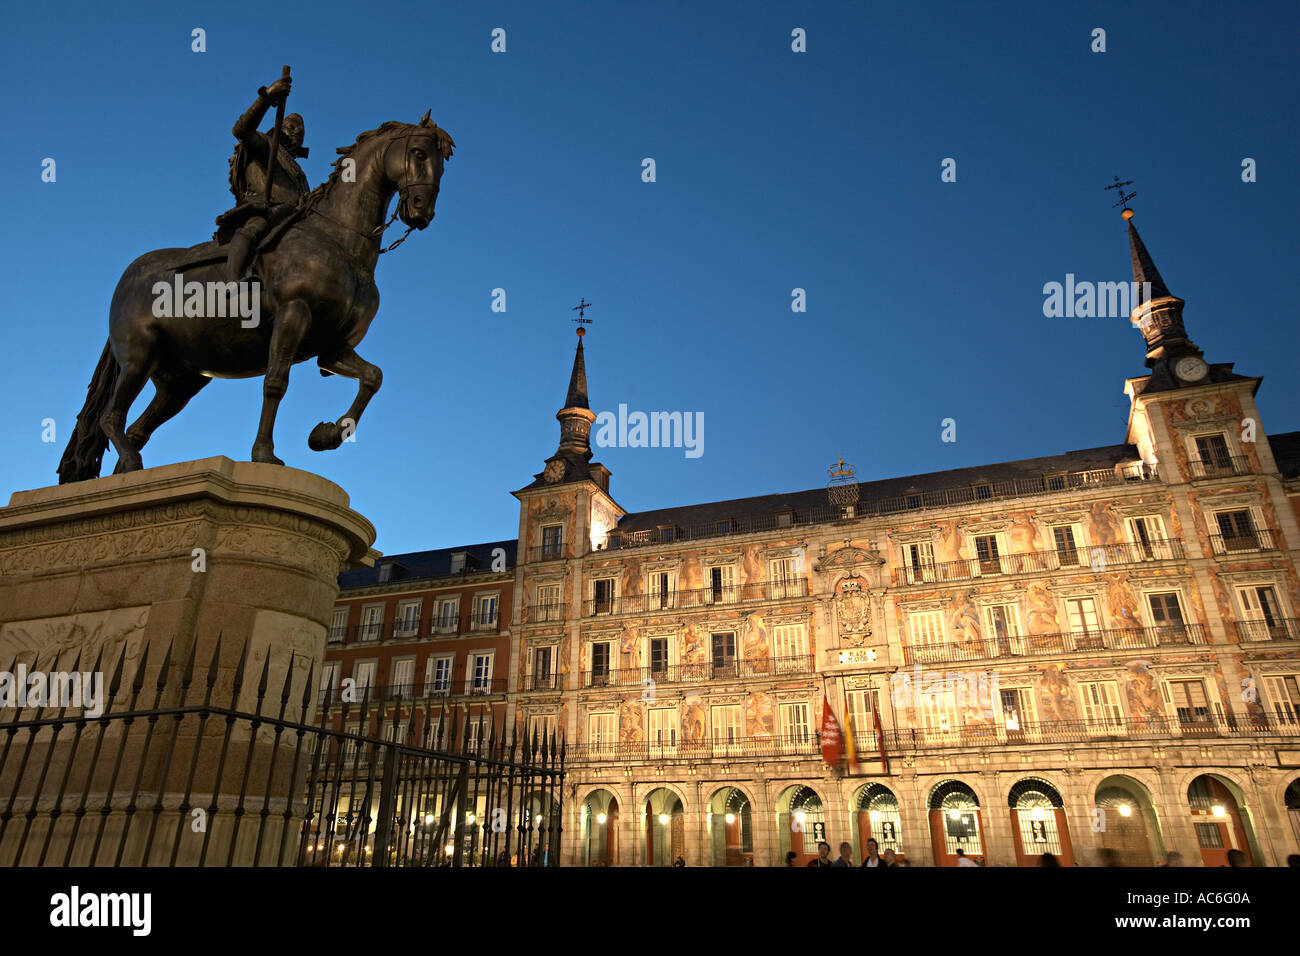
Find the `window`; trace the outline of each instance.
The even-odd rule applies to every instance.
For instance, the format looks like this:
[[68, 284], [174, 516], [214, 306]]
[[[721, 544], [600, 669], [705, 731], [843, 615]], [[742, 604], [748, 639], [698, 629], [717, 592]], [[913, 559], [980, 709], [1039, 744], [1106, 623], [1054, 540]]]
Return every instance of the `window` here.
[[1165, 536], [1162, 518], [1158, 516], [1141, 516], [1128, 519], [1130, 537], [1143, 559], [1172, 558]]
[[909, 642], [914, 647], [923, 647], [939, 645], [945, 643], [945, 635], [943, 623], [943, 611], [935, 611], [917, 612], [910, 615], [909, 620]]
[[996, 535], [980, 535], [973, 538], [977, 559], [979, 563], [979, 569], [981, 573], [998, 573], [1000, 570], [998, 540]]
[[338, 662], [332, 661], [324, 663], [322, 670], [320, 688], [322, 701], [337, 701], [337, 686], [339, 678], [340, 666]]
[[397, 616], [394, 631], [394, 637], [409, 637], [418, 634], [421, 600], [399, 602], [397, 609]]
[[846, 698], [849, 723], [857, 751], [861, 753], [870, 749], [871, 743], [875, 738], [875, 726], [874, 717], [875, 709], [878, 705], [878, 692], [865, 690], [847, 690]]
[[1152, 622], [1155, 627], [1172, 632], [1184, 632], [1185, 628], [1178, 595], [1176, 592], [1160, 592], [1147, 595], [1151, 612]]
[[986, 483], [981, 483], [973, 486], [974, 493], [976, 500], [983, 500], [992, 498], [993, 494], [993, 485]]
[[1075, 566], [1080, 564], [1075, 527], [1066, 525], [1054, 527], [1053, 532], [1054, 544], [1058, 562], [1060, 566]]
[[933, 546], [931, 542], [919, 542], [905, 545], [905, 557], [908, 575], [908, 583], [931, 582], [935, 580], [935, 565], [933, 551]]
[[649, 638], [649, 657], [651, 676], [662, 679], [667, 673], [669, 665], [669, 641], [667, 637]]
[[648, 609], [655, 610], [667, 609], [673, 607], [673, 599], [672, 576], [670, 572], [654, 572], [649, 576]]
[[948, 682], [944, 682], [943, 686], [931, 689], [919, 695], [919, 709], [922, 731], [930, 735], [945, 735], [955, 732], [958, 727], [956, 711], [955, 691]]
[[793, 524], [794, 516], [793, 510], [780, 511], [776, 515], [776, 523], [777, 527], [788, 527]]
[[804, 745], [811, 741], [812, 735], [809, 717], [809, 705], [805, 702], [782, 704], [780, 710], [781, 730], [784, 742], [796, 745]]
[[462, 573], [476, 569], [477, 565], [477, 561], [472, 558], [468, 552], [463, 551], [459, 552], [454, 552], [450, 557], [450, 574]]
[[1113, 681], [1081, 682], [1080, 687], [1083, 713], [1085, 724], [1089, 732], [1111, 734], [1122, 732], [1124, 728], [1123, 713], [1119, 701], [1117, 682]]
[[562, 620], [561, 597], [561, 585], [544, 585], [537, 588], [537, 603], [536, 608], [537, 620], [542, 621]]
[[1223, 551], [1257, 550], [1259, 546], [1255, 526], [1249, 510], [1237, 510], [1216, 513], [1215, 517], [1219, 530]]
[[1207, 730], [1212, 729], [1213, 713], [1204, 680], [1200, 679], [1168, 680], [1163, 685], [1167, 704], [1171, 707], [1173, 714], [1184, 731]]
[[727, 603], [734, 602], [738, 596], [735, 584], [735, 567], [730, 565], [724, 566], [715, 566], [709, 569], [710, 573], [710, 588], [709, 597], [712, 603]]
[[358, 662], [354, 667], [352, 675], [358, 703], [365, 697], [365, 691], [373, 686], [377, 665], [374, 661]]
[[1046, 490], [1052, 491], [1059, 490], [1064, 490], [1066, 487], [1066, 473], [1063, 472], [1044, 476], [1044, 483]]
[[1243, 635], [1248, 640], [1266, 640], [1274, 638], [1287, 638], [1287, 634], [1273, 587], [1269, 585], [1253, 585], [1237, 589], [1244, 613], [1239, 625]]
[[1016, 688], [1014, 689], [1003, 689], [999, 693], [1004, 731], [1009, 739], [1024, 739], [1032, 728], [1033, 716], [1033, 707], [1031, 694], [1029, 688]]
[[592, 750], [598, 753], [609, 753], [613, 751], [616, 740], [616, 715], [612, 713], [590, 714], [588, 719], [589, 743]]
[[1215, 823], [1195, 823], [1195, 828], [1199, 846], [1204, 849], [1223, 849], [1222, 830], [1220, 825]]
[[789, 673], [802, 669], [807, 653], [807, 644], [805, 634], [805, 626], [801, 624], [783, 624], [774, 626], [772, 631], [776, 670], [779, 673]]
[[1279, 724], [1293, 732], [1300, 723], [1300, 678], [1294, 675], [1264, 677], [1266, 696], [1265, 704]]
[[459, 597], [440, 599], [437, 605], [435, 623], [435, 630], [439, 633], [453, 633], [458, 630], [459, 620]]
[[431, 656], [426, 661], [425, 684], [425, 694], [430, 695], [444, 695], [449, 692], [451, 684], [451, 675], [453, 658], [450, 654], [436, 657]]
[[555, 650], [553, 646], [537, 647], [534, 652], [533, 673], [533, 689], [547, 689], [554, 687], [553, 676], [553, 661]]
[[348, 607], [333, 608], [328, 635], [328, 643], [343, 643], [346, 636], [348, 613]]
[[918, 509], [922, 507], [922, 494], [910, 494], [905, 497], [905, 507], [908, 509]]
[[1231, 472], [1232, 466], [1230, 451], [1224, 435], [1220, 433], [1211, 435], [1199, 436], [1194, 439], [1201, 466], [1206, 474]]
[[1017, 606], [1013, 604], [998, 604], [985, 607], [986, 636], [994, 643], [994, 652], [1000, 654], [1024, 654]]
[[650, 710], [648, 716], [649, 736], [648, 741], [651, 746], [661, 751], [675, 749], [677, 741], [676, 709], [671, 708], [656, 708]]
[[472, 627], [478, 629], [494, 629], [497, 625], [498, 594], [476, 596], [474, 600], [474, 608], [472, 622]]
[[796, 572], [796, 561], [794, 557], [783, 557], [769, 561], [769, 577], [772, 592], [770, 596], [777, 599], [785, 599], [799, 596], [799, 583]]
[[384, 605], [372, 605], [363, 608], [359, 636], [360, 641], [376, 641], [380, 639], [384, 612]]
[[493, 653], [472, 653], [471, 658], [471, 664], [468, 682], [468, 691], [472, 694], [489, 694], [492, 689]]
[[[1073, 635], [1087, 635], [1100, 630], [1098, 615], [1095, 599], [1090, 597], [1066, 599], [1065, 603], [1070, 630]], [[1076, 636], [1076, 646], [1081, 643], [1088, 643], [1079, 641]]]
[[409, 698], [414, 696], [414, 679], [415, 657], [395, 659], [393, 663], [391, 675], [390, 696], [397, 698]]
[[734, 632], [721, 632], [711, 634], [712, 658], [714, 677], [728, 677], [735, 676], [735, 640], [736, 636]]
[[541, 742], [550, 741], [556, 732], [557, 722], [556, 715], [552, 714], [531, 715], [529, 721], [528, 738], [529, 742], [535, 739]]
[[741, 713], [742, 709], [740, 705], [713, 706], [711, 710], [712, 734], [715, 751], [720, 748], [724, 750], [739, 750], [742, 741], [741, 722]]
[[733, 525], [731, 519], [724, 519], [715, 522], [714, 533], [720, 535], [731, 534]]
[[614, 588], [615, 582], [613, 578], [596, 579], [593, 583], [593, 614], [608, 614], [614, 612]]
[[484, 742], [488, 734], [488, 720], [482, 715], [467, 717], [465, 728], [468, 734], [468, 739], [466, 747], [466, 752], [471, 754], [478, 753], [480, 749], [480, 744]]
[[592, 646], [592, 685], [602, 685], [607, 684], [610, 672], [611, 642], [596, 642]]
[[562, 535], [562, 525], [550, 525], [542, 527], [542, 551], [543, 557], [562, 557], [563, 540]]
[[659, 529], [661, 543], [671, 543], [675, 541], [676, 526], [661, 526]]

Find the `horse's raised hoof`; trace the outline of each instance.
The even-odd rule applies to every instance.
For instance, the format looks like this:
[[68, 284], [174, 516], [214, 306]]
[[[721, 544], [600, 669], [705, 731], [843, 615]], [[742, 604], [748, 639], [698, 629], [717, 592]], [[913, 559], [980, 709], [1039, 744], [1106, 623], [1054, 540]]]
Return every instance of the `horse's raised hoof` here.
[[330, 422], [320, 422], [312, 430], [308, 438], [309, 448], [314, 451], [321, 451], [337, 449], [342, 444], [342, 431], [336, 423]]
[[269, 446], [262, 446], [255, 444], [253, 448], [251, 459], [253, 462], [266, 463], [283, 466], [284, 462], [272, 453]]

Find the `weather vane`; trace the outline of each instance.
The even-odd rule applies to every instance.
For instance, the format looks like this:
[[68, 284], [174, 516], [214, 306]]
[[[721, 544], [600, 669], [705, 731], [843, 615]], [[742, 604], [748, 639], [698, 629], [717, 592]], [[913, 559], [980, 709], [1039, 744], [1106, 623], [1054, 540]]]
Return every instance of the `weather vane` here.
[[571, 321], [581, 324], [591, 324], [592, 320], [585, 319], [585, 309], [592, 306], [592, 304], [585, 302], [585, 297], [581, 297], [578, 306], [573, 307], [573, 311], [579, 311], [579, 317]]
[[1119, 199], [1116, 203], [1113, 204], [1112, 208], [1119, 207], [1123, 207], [1122, 217], [1127, 220], [1132, 218], [1133, 212], [1128, 207], [1128, 202], [1137, 196], [1137, 192], [1125, 193], [1124, 187], [1133, 185], [1133, 181], [1125, 181], [1121, 182], [1117, 176], [1114, 176], [1114, 184], [1103, 187], [1107, 190], [1117, 190]]

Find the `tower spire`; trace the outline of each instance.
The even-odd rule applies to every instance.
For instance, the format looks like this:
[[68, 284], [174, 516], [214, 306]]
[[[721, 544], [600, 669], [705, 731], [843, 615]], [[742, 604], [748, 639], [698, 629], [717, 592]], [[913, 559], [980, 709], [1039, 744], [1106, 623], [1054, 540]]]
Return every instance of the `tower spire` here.
[[1134, 281], [1139, 289], [1146, 289], [1145, 283], [1150, 283], [1150, 299], [1169, 298], [1171, 294], [1162, 278], [1132, 221], [1132, 211], [1125, 209], [1126, 215], [1132, 267]]

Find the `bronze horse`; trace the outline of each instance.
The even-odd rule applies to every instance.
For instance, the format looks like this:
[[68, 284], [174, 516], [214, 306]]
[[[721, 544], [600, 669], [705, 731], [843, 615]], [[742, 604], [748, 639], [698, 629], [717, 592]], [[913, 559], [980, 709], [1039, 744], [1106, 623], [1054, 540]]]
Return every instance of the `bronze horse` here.
[[[321, 371], [359, 380], [353, 405], [335, 422], [319, 422], [307, 440], [314, 451], [338, 448], [382, 383], [382, 371], [355, 353], [377, 311], [380, 298], [373, 278], [389, 203], [398, 193], [397, 215], [407, 227], [423, 230], [433, 220], [440, 180], [455, 143], [426, 114], [417, 125], [391, 121], [360, 135], [353, 146], [340, 149], [333, 174], [303, 202], [301, 214], [260, 258], [260, 322], [249, 328], [237, 317], [158, 315], [156, 286], [170, 284], [180, 272], [185, 282], [218, 283], [225, 279], [225, 250], [212, 241], [187, 249], [159, 249], [135, 259], [120, 279], [110, 305], [109, 337], [88, 388], [88, 395], [58, 469], [60, 484], [97, 477], [110, 440], [119, 458], [115, 473], [142, 469], [141, 449], [159, 426], [176, 415], [212, 378], [239, 378], [264, 375], [263, 405], [251, 460], [283, 465], [273, 452], [273, 431], [278, 405], [286, 392], [290, 365], [316, 358]], [[125, 429], [128, 410], [148, 379], [153, 381], [157, 392], [139, 419]]]

